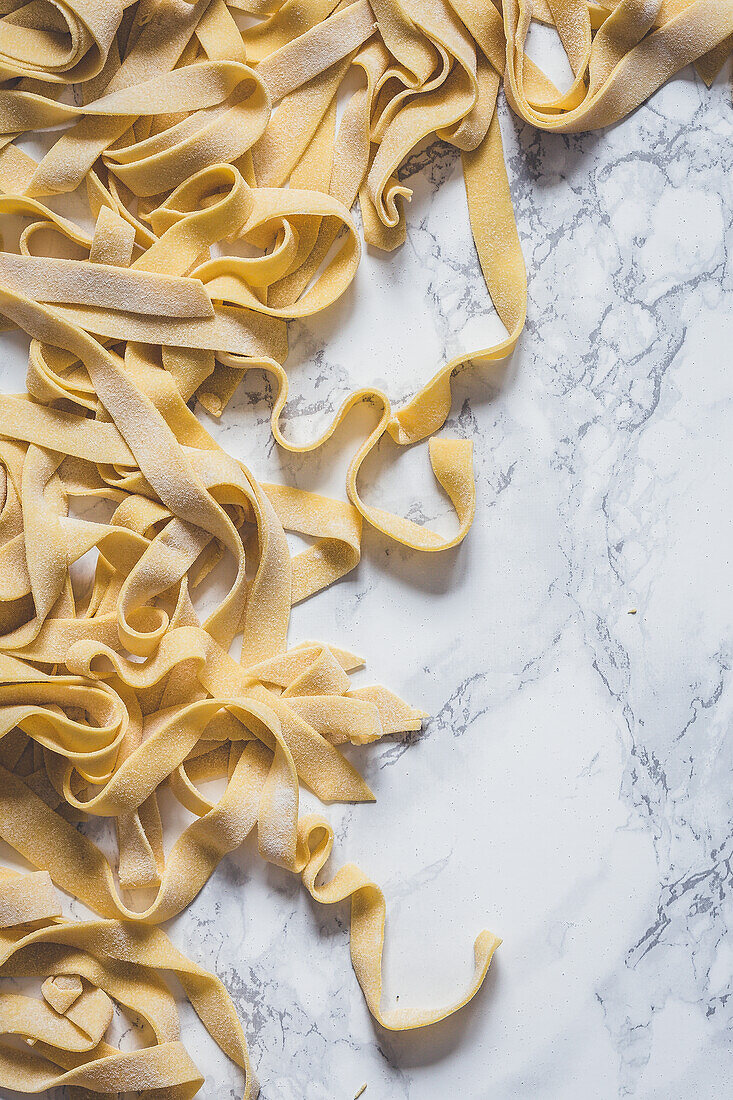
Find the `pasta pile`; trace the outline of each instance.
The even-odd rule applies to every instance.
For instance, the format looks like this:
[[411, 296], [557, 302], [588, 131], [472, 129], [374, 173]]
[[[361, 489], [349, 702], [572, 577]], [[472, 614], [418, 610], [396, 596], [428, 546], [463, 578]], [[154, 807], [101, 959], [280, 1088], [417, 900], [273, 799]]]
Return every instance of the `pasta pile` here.
[[[214, 1039], [246, 1073], [245, 1098], [258, 1095], [241, 1027], [221, 983], [182, 957], [154, 925], [177, 914], [195, 897], [221, 860], [255, 830], [261, 857], [300, 876], [311, 895], [325, 905], [351, 899], [351, 959], [369, 1008], [382, 1027], [402, 1029], [427, 1025], [458, 1009], [479, 988], [499, 939], [485, 931], [476, 939], [474, 981], [456, 1004], [432, 1011], [380, 1010], [385, 904], [380, 889], [350, 863], [321, 883], [334, 835], [325, 818], [299, 815], [300, 783], [324, 802], [372, 800], [368, 785], [338, 747], [420, 728], [424, 714], [381, 687], [353, 688], [348, 675], [363, 663], [351, 653], [313, 641], [288, 647], [290, 608], [347, 574], [359, 561], [363, 521], [410, 548], [433, 552], [457, 544], [469, 530], [475, 510], [471, 442], [436, 437], [450, 412], [452, 375], [464, 362], [506, 358], [521, 334], [526, 314], [526, 277], [505, 168], [495, 101], [502, 78], [511, 109], [538, 128], [571, 132], [617, 122], [690, 61], [709, 84], [732, 48], [733, 0], [503, 0], [193, 0], [5, 0], [0, 30], [0, 316], [30, 337], [26, 394], [0, 396], [0, 836], [39, 871], [0, 877], [0, 976], [43, 977], [42, 1001], [0, 993], [0, 1029], [27, 1042], [0, 1041], [0, 1082], [24, 1092], [68, 1083], [77, 1096], [129, 1090], [181, 1100], [196, 1094], [203, 1080], [180, 1043], [173, 999], [158, 971], [174, 972]], [[328, 308], [356, 274], [362, 243], [350, 210], [358, 203], [366, 242], [388, 252], [405, 240], [407, 190], [397, 170], [416, 145], [434, 133], [461, 149], [470, 219], [482, 271], [507, 338], [445, 364], [401, 410], [373, 386], [352, 393], [322, 437], [300, 448], [283, 436], [288, 322]], [[307, 451], [323, 444], [358, 402], [372, 402], [380, 420], [349, 463], [346, 503], [284, 486], [263, 484], [219, 447], [194, 414], [195, 403], [219, 417], [248, 369], [268, 371], [276, 384], [271, 429], [282, 448]], [[401, 446], [427, 440], [432, 470], [457, 513], [457, 531], [450, 538], [364, 502], [358, 488], [359, 467], [386, 432]], [[556, 26], [575, 76], [562, 94], [523, 52], [532, 17]], [[140, 1051], [123, 1053], [105, 1040], [114, 1002], [148, 1020], [156, 1042]], [[165, 785], [194, 818], [166, 854], [157, 795]], [[231, 569], [227, 593], [203, 622], [196, 606], [196, 588], [222, 561]], [[114, 864], [77, 826], [91, 816], [114, 820], [119, 852]], [[104, 919], [79, 923], [63, 920], [51, 880]], [[88, 225], [64, 217], [55, 198], [76, 190], [87, 200]], [[49, 133], [48, 151], [36, 160], [24, 139]], [[93, 581], [84, 588], [76, 565], [94, 551]], [[224, 778], [225, 792], [212, 804], [200, 784]], [[314, 540], [292, 556], [286, 531]], [[128, 895], [152, 890], [145, 908]]]
[[[161, 930], [112, 920], [78, 923], [60, 920], [61, 906], [48, 873], [12, 876], [4, 872], [0, 880], [0, 970], [6, 977], [43, 979], [41, 999], [17, 993], [3, 993], [0, 1004], [0, 1078], [4, 1087], [24, 1092], [37, 1092], [67, 1084], [71, 1100], [85, 1100], [92, 1094], [135, 1090], [143, 1100], [165, 1097], [178, 1100], [196, 1095], [204, 1081], [180, 1040], [179, 1019], [175, 1000], [160, 971], [174, 974], [215, 1042], [247, 1073], [247, 1096], [255, 1095], [256, 1088], [249, 1064], [245, 1038], [233, 1005], [220, 981], [181, 955]], [[105, 1041], [116, 1004], [145, 1022], [156, 1042], [140, 1049], [124, 1052]], [[6, 1042], [9, 1037], [23, 1037], [23, 1047]]]

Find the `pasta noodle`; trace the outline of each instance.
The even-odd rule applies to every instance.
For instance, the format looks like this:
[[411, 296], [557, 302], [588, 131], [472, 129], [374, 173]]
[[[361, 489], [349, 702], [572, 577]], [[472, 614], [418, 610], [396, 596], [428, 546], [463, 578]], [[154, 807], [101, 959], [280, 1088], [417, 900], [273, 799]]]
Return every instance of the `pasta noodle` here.
[[[499, 940], [486, 930], [476, 938], [474, 980], [456, 1003], [435, 1010], [381, 1009], [385, 899], [380, 889], [352, 863], [321, 882], [334, 834], [324, 817], [298, 815], [301, 783], [323, 802], [368, 802], [374, 795], [340, 748], [419, 728], [425, 715], [382, 687], [351, 687], [360, 659], [330, 644], [287, 644], [290, 608], [346, 575], [359, 561], [363, 521], [410, 548], [433, 553], [458, 544], [471, 526], [475, 507], [471, 441], [437, 437], [451, 410], [451, 378], [465, 363], [503, 359], [514, 349], [527, 317], [526, 273], [512, 207], [496, 104], [501, 80], [513, 112], [540, 129], [573, 132], [616, 123], [689, 62], [711, 83], [733, 43], [733, 0], [503, 0], [176, 0], [27, 2], [5, 4], [0, 27], [0, 315], [30, 338], [26, 393], [0, 397], [0, 836], [38, 871], [0, 875], [0, 975], [42, 977], [42, 1000], [0, 993], [0, 1032], [27, 1044], [0, 1042], [0, 1082], [25, 1093], [68, 1083], [74, 1095], [135, 1090], [179, 1100], [195, 1095], [203, 1080], [181, 1043], [173, 999], [159, 972], [175, 974], [211, 1035], [245, 1073], [245, 1098], [258, 1095], [242, 1029], [222, 984], [182, 956], [155, 925], [182, 912], [223, 859], [254, 831], [262, 858], [295, 874], [322, 904], [351, 903], [351, 959], [370, 1011], [383, 1027], [399, 1030], [431, 1024], [460, 1008], [480, 986]], [[470, 221], [484, 278], [507, 337], [447, 362], [400, 410], [373, 386], [351, 393], [321, 437], [300, 447], [283, 435], [288, 321], [319, 313], [343, 295], [358, 268], [362, 244], [351, 210], [358, 203], [366, 242], [389, 252], [405, 240], [407, 189], [398, 168], [417, 144], [435, 134], [461, 152]], [[276, 384], [270, 427], [279, 445], [294, 452], [315, 450], [366, 400], [378, 411], [378, 422], [350, 460], [346, 503], [285, 486], [264, 484], [220, 448], [192, 411], [194, 401], [218, 417], [250, 369], [265, 370]], [[359, 488], [360, 467], [386, 433], [400, 446], [426, 441], [432, 470], [456, 512], [456, 532], [448, 537], [365, 502]], [[561, 93], [523, 51], [532, 17], [555, 26], [574, 72], [571, 87]], [[140, 1051], [121, 1051], [106, 1041], [114, 1002], [148, 1021], [155, 1041]], [[166, 853], [158, 796], [166, 786], [194, 818]], [[224, 557], [231, 563], [229, 589], [201, 622], [195, 589]], [[92, 816], [114, 819], [119, 853], [113, 862], [76, 825]], [[76, 224], [57, 210], [57, 197], [78, 189], [87, 197], [89, 224]], [[65, 921], [53, 883], [100, 916], [95, 922]], [[91, 584], [82, 592], [74, 567], [91, 550], [97, 555]], [[36, 161], [22, 139], [49, 130], [48, 152]], [[102, 519], [74, 514], [76, 498], [99, 502]], [[306, 550], [290, 554], [287, 531], [312, 539]], [[224, 793], [212, 802], [200, 784], [225, 779]], [[133, 898], [143, 888], [153, 895], [143, 909]]]

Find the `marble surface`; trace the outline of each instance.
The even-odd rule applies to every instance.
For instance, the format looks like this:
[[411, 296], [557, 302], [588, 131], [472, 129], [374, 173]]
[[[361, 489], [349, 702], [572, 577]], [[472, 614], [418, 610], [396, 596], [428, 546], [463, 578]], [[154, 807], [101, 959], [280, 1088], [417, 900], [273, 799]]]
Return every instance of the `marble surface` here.
[[[365, 1082], [364, 1100], [524, 1100], [728, 1097], [732, 1063], [731, 826], [733, 602], [729, 594], [733, 482], [730, 458], [733, 297], [728, 259], [733, 203], [733, 113], [725, 80], [708, 90], [687, 71], [623, 124], [603, 133], [566, 137], [539, 134], [501, 110], [511, 184], [529, 272], [529, 321], [518, 351], [504, 372], [466, 372], [458, 380], [448, 433], [474, 438], [478, 495], [477, 523], [462, 546], [444, 555], [421, 556], [366, 533], [363, 560], [353, 575], [295, 610], [291, 639], [318, 638], [361, 652], [369, 661], [361, 681], [381, 681], [434, 715], [421, 733], [354, 752], [378, 798], [374, 806], [329, 808], [338, 838], [337, 860], [355, 859], [384, 886], [388, 903], [385, 1003], [446, 1002], [469, 980], [474, 935], [484, 926], [504, 937], [482, 992], [459, 1015], [425, 1032], [394, 1035], [373, 1026], [349, 963], [347, 911], [318, 908], [287, 873], [263, 866], [249, 846], [224, 862], [198, 899], [169, 929], [176, 943], [223, 978], [244, 1020], [265, 1100], [351, 1100]], [[391, 257], [367, 255], [351, 292], [316, 322], [292, 326], [290, 432], [309, 439], [352, 387], [379, 381], [398, 402], [460, 348], [485, 345], [500, 332], [474, 259], [457, 155], [439, 142], [417, 153], [403, 171], [415, 190], [406, 245]], [[372, 414], [356, 414], [331, 446], [313, 458], [283, 455], [270, 443], [262, 378], [252, 374], [214, 431], [260, 477], [340, 495], [347, 459]], [[364, 473], [366, 497], [449, 531], [450, 508], [431, 482], [425, 448], [403, 454], [387, 443]], [[242, 1084], [187, 1015], [186, 1043], [207, 1076], [204, 1100], [235, 1098]]]

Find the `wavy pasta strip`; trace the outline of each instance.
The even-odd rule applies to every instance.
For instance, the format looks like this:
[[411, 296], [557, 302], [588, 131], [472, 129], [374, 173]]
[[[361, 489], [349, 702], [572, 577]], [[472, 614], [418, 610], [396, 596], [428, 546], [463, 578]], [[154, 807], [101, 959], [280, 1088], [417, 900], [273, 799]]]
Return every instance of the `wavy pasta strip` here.
[[[131, 1090], [178, 1100], [194, 1096], [204, 1080], [181, 1044], [175, 1003], [160, 972], [175, 973], [214, 1040], [245, 1072], [245, 1098], [258, 1094], [241, 1027], [221, 983], [182, 957], [154, 925], [179, 913], [196, 896], [222, 859], [254, 833], [261, 857], [299, 877], [315, 900], [351, 904], [351, 959], [369, 1009], [383, 1027], [402, 1030], [432, 1023], [459, 1009], [479, 988], [499, 940], [486, 930], [475, 939], [475, 974], [465, 994], [443, 1009], [382, 1010], [381, 973], [386, 904], [380, 888], [351, 863], [322, 880], [334, 835], [324, 817], [299, 815], [301, 785], [325, 803], [370, 801], [374, 795], [341, 748], [420, 728], [425, 715], [381, 686], [353, 688], [350, 675], [363, 661], [319, 641], [288, 645], [290, 608], [346, 575], [359, 561], [363, 521], [409, 547], [435, 553], [465, 538], [476, 510], [471, 441], [437, 437], [451, 410], [451, 377], [466, 364], [505, 358], [519, 340], [528, 310], [526, 273], [514, 217], [496, 106], [501, 81], [513, 112], [538, 128], [571, 133], [616, 123], [690, 61], [709, 83], [719, 71], [733, 43], [732, 0], [535, 0], [193, 0], [65, 0], [60, 4], [11, 3], [0, 20], [0, 316], [30, 337], [26, 393], [0, 397], [0, 835], [37, 870], [26, 877], [0, 872], [0, 975], [42, 977], [42, 1000], [0, 993], [0, 1081], [25, 1093], [68, 1084], [72, 1097]], [[387, 394], [369, 385], [348, 396], [320, 437], [302, 446], [288, 442], [282, 422], [288, 388], [287, 324], [327, 309], [349, 288], [362, 247], [352, 209], [358, 202], [365, 240], [388, 253], [405, 241], [409, 192], [399, 168], [419, 143], [434, 135], [461, 153], [469, 218], [484, 279], [507, 337], [445, 363], [396, 411]], [[346, 502], [260, 481], [221, 449], [192, 412], [193, 401], [219, 417], [247, 370], [265, 370], [274, 382], [271, 434], [287, 450], [305, 452], [321, 447], [361, 401], [373, 406], [377, 422], [349, 462]], [[359, 488], [360, 467], [386, 433], [400, 446], [427, 441], [429, 461], [456, 514], [456, 530], [447, 537], [365, 502]], [[563, 92], [524, 53], [532, 18], [556, 28], [574, 76]], [[140, 1051], [123, 1051], [106, 1042], [114, 1004], [147, 1020], [155, 1041]], [[194, 817], [167, 852], [158, 794], [165, 789]], [[226, 559], [229, 581], [216, 607], [201, 619], [196, 588]], [[118, 851], [112, 861], [83, 832], [90, 816], [114, 821]], [[105, 919], [76, 925], [63, 919], [53, 881]], [[53, 197], [78, 189], [89, 202], [86, 226], [56, 211]], [[21, 140], [45, 132], [48, 152], [36, 161]], [[290, 554], [287, 530], [312, 540], [306, 549]], [[92, 552], [93, 576], [82, 585], [76, 565]], [[204, 786], [222, 779], [223, 791], [213, 800]], [[76, 514], [78, 497], [100, 510]]]

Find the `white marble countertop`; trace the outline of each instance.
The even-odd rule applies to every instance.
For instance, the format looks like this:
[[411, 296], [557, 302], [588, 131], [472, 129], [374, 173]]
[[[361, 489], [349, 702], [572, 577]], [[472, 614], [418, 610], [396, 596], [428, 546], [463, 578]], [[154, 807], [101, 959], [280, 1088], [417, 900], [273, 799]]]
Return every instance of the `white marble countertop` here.
[[[337, 860], [355, 860], [384, 886], [388, 903], [385, 1002], [440, 1004], [464, 986], [472, 969], [472, 938], [484, 926], [504, 937], [482, 991], [462, 1013], [427, 1031], [396, 1036], [373, 1026], [350, 966], [346, 909], [319, 909], [288, 873], [262, 866], [250, 846], [224, 861], [201, 895], [170, 930], [176, 943], [222, 978], [241, 1012], [265, 1100], [350, 1100], [366, 1081], [364, 1100], [525, 1100], [729, 1097], [731, 1070], [731, 769], [733, 610], [730, 594], [733, 293], [728, 257], [733, 203], [733, 113], [724, 79], [709, 91], [688, 71], [617, 128], [583, 136], [540, 135], [501, 110], [510, 177], [529, 273], [529, 324], [505, 374], [474, 371], [458, 378], [449, 432], [475, 439], [478, 498], [477, 521], [462, 547], [443, 555], [419, 555], [366, 532], [363, 561], [353, 575], [295, 610], [291, 641], [319, 637], [366, 656], [364, 680], [380, 680], [433, 715], [421, 735], [385, 741], [354, 754], [378, 797], [375, 805], [327, 809], [338, 830]], [[290, 432], [310, 438], [353, 387], [378, 381], [398, 402], [460, 348], [485, 345], [500, 331], [478, 271], [469, 232], [459, 159], [445, 145], [435, 143], [408, 164], [413, 196], [406, 246], [390, 257], [367, 256], [351, 291], [324, 316], [292, 328]], [[253, 374], [213, 430], [258, 476], [341, 495], [347, 457], [371, 414], [358, 413], [330, 447], [314, 458], [278, 454], [270, 443], [261, 376]], [[403, 454], [389, 443], [364, 474], [368, 499], [450, 529], [450, 508], [432, 484], [424, 447]], [[203, 1100], [236, 1098], [241, 1084], [192, 1022], [184, 1039], [207, 1077]], [[2, 389], [21, 389], [6, 359]]]

